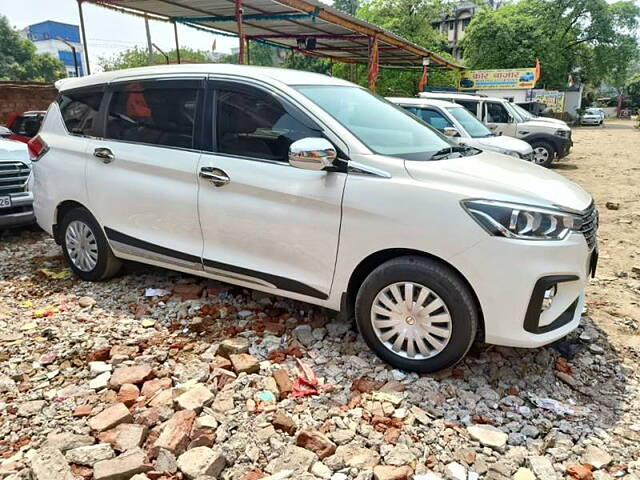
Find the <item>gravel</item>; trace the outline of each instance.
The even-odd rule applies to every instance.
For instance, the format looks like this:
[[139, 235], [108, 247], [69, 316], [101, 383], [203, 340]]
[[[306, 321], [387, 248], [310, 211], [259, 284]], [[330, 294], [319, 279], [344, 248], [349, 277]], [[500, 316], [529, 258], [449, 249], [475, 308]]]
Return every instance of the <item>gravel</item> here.
[[[574, 472], [590, 471], [594, 479], [640, 479], [639, 351], [614, 343], [585, 315], [579, 329], [557, 345], [531, 350], [475, 345], [466, 359], [455, 368], [430, 376], [394, 370], [377, 359], [350, 326], [330, 312], [312, 306], [160, 269], [131, 265], [123, 275], [104, 283], [86, 283], [59, 273], [66, 271], [58, 246], [42, 233], [25, 232], [2, 239], [0, 246], [0, 478], [13, 480], [54, 478], [144, 479], [214, 478], [240, 480], [263, 478], [328, 479], [335, 480], [484, 478], [488, 479], [573, 478]], [[145, 296], [146, 289], [160, 289], [161, 296]]]

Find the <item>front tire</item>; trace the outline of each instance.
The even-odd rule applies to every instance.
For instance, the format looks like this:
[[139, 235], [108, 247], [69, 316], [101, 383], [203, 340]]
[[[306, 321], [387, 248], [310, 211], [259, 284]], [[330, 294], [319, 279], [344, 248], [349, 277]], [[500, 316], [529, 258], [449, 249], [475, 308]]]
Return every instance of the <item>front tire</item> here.
[[116, 275], [122, 266], [121, 261], [115, 257], [102, 230], [92, 215], [85, 208], [76, 208], [66, 213], [61, 222], [61, 243], [65, 259], [75, 275], [86, 281], [99, 281], [108, 279]]
[[533, 159], [534, 163], [545, 167], [549, 167], [552, 163], [555, 157], [555, 150], [552, 145], [546, 142], [542, 141], [536, 141], [531, 144], [534, 154]]
[[478, 322], [478, 312], [472, 292], [456, 272], [437, 261], [417, 256], [408, 256], [389, 261], [376, 268], [364, 281], [357, 294], [355, 310], [357, 326], [365, 341], [377, 356], [394, 367], [402, 370], [426, 373], [445, 369], [457, 363], [465, 356], [475, 339]]

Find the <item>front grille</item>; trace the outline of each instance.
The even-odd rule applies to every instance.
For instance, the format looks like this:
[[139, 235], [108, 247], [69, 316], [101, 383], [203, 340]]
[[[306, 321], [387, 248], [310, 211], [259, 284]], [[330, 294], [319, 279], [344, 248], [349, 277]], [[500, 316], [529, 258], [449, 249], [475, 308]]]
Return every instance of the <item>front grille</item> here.
[[0, 162], [0, 194], [17, 193], [25, 191], [27, 182], [30, 172], [30, 167], [25, 163], [18, 161], [12, 162]]
[[593, 202], [585, 211], [581, 216], [582, 224], [580, 231], [583, 233], [588, 244], [589, 250], [593, 249], [596, 243], [596, 239], [597, 231], [598, 227], [599, 217], [598, 211]]

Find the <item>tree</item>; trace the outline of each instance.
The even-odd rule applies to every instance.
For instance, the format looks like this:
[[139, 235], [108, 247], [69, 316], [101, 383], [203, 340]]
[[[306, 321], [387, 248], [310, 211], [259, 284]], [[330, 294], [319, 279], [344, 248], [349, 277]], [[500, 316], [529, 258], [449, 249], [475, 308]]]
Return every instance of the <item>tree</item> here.
[[339, 10], [351, 15], [355, 15], [359, 4], [359, 0], [333, 0], [333, 7]]
[[512, 68], [534, 66], [536, 58], [541, 60], [542, 76], [540, 84], [548, 87], [563, 88], [566, 84], [569, 73], [577, 80], [594, 84], [601, 83], [612, 69], [621, 69], [639, 47], [634, 32], [638, 25], [640, 9], [632, 0], [625, 0], [609, 3], [605, 0], [523, 0], [516, 3], [508, 4], [496, 10], [483, 9], [472, 20], [462, 41], [466, 64], [472, 68], [488, 69], [495, 68]]
[[[121, 52], [111, 57], [99, 57], [98, 63], [104, 71], [110, 71], [166, 63], [166, 59], [161, 53], [154, 51], [151, 62], [149, 62], [148, 50], [137, 46]], [[208, 52], [194, 49], [181, 47], [180, 50], [181, 63], [206, 63], [211, 61]], [[170, 63], [176, 63], [177, 59], [176, 50], [174, 49], [167, 52]]]
[[29, 40], [23, 37], [14, 29], [10, 25], [8, 19], [0, 14], [0, 80], [52, 82], [66, 75], [62, 62], [49, 54], [37, 54], [35, 45]]
[[[270, 66], [274, 65], [273, 57], [274, 53], [274, 47], [268, 45], [260, 42], [250, 41], [248, 50], [249, 54], [249, 64], [261, 66]], [[223, 63], [238, 64], [238, 54], [227, 54], [219, 58], [216, 63]]]

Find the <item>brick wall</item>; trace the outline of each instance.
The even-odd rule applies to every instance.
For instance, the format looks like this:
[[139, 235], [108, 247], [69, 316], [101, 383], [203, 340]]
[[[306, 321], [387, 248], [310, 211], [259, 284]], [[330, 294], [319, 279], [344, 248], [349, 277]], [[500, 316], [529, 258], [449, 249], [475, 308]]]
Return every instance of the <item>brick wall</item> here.
[[0, 125], [5, 124], [9, 118], [11, 114], [17, 111], [40, 110], [46, 110], [57, 94], [55, 87], [51, 84], [31, 82], [0, 82]]

